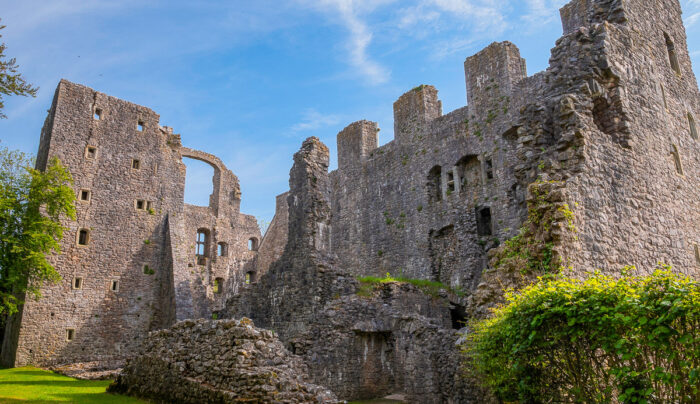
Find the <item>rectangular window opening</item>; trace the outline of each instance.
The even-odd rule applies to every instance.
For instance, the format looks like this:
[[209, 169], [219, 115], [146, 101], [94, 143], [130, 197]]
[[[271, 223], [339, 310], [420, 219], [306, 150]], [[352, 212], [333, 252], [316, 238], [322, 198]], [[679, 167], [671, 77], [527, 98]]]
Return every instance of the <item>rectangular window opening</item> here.
[[140, 160], [136, 159], [133, 159], [132, 162], [131, 168], [135, 170], [141, 169], [140, 168]]
[[119, 281], [117, 280], [112, 280], [110, 286], [110, 290], [115, 292], [119, 290]]
[[139, 120], [137, 124], [137, 129], [139, 132], [143, 132], [144, 128], [144, 122], [140, 120]]
[[491, 159], [490, 158], [485, 160], [485, 174], [487, 179], [489, 179], [489, 180], [494, 178], [493, 171], [493, 163]]
[[447, 174], [447, 193], [448, 195], [456, 191], [454, 173], [453, 171], [448, 171]]
[[147, 211], [151, 211], [152, 209], [152, 201], [146, 201], [146, 205], [145, 208]]
[[75, 336], [75, 330], [73, 329], [66, 329], [66, 340], [69, 341], [73, 341]]
[[91, 196], [91, 191], [84, 189], [83, 188], [80, 192], [80, 200], [83, 201], [89, 201]]
[[95, 121], [96, 120], [101, 120], [102, 114], [102, 109], [98, 108], [95, 108], [93, 117]]
[[221, 294], [222, 292], [223, 278], [217, 278], [214, 280], [213, 291], [216, 294]]
[[85, 158], [90, 159], [95, 159], [96, 155], [97, 148], [93, 146], [87, 146], [85, 152]]
[[81, 229], [79, 230], [78, 239], [78, 244], [84, 246], [88, 245], [90, 237], [89, 236], [89, 230], [85, 229]]
[[72, 288], [76, 290], [81, 289], [82, 289], [83, 281], [84, 280], [80, 277], [74, 277], [72, 285]]
[[136, 200], [135, 203], [135, 208], [138, 210], [144, 210], [145, 208], [145, 201], [143, 200]]
[[694, 251], [695, 255], [696, 265], [700, 266], [700, 246], [697, 244], [695, 244], [694, 247]]
[[480, 208], [476, 208], [477, 230], [477, 234], [480, 236], [489, 236], [493, 234], [492, 222], [491, 211], [489, 207], [484, 207]]

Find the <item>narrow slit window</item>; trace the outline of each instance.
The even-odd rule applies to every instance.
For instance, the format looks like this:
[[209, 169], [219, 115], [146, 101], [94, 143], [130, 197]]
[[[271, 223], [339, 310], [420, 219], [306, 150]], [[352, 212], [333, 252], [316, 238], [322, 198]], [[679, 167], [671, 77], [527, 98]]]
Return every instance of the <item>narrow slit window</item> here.
[[86, 189], [82, 189], [80, 192], [80, 200], [85, 202], [90, 201], [91, 195], [91, 191]]
[[485, 160], [485, 175], [488, 180], [489, 178], [489, 180], [494, 178], [493, 169], [493, 163], [491, 159], [490, 158]]
[[257, 251], [258, 247], [258, 242], [257, 238], [253, 237], [248, 240], [248, 249], [251, 251]]
[[95, 108], [93, 116], [94, 120], [101, 120], [102, 116], [102, 109], [99, 108]]
[[119, 281], [117, 280], [112, 280], [110, 284], [110, 290], [115, 292], [119, 290]]
[[75, 330], [73, 329], [66, 329], [66, 340], [69, 341], [73, 341], [75, 336]]
[[96, 157], [97, 148], [93, 146], [87, 146], [85, 152], [85, 158], [88, 159], [95, 159]]
[[671, 153], [673, 158], [676, 170], [679, 175], [684, 175], [684, 173], [681, 159], [679, 151], [676, 145], [672, 145], [672, 149]]
[[83, 284], [83, 280], [82, 277], [74, 277], [73, 280], [72, 285], [72, 289], [77, 290], [82, 289]]
[[217, 278], [214, 280], [213, 291], [216, 294], [222, 294], [223, 278]]
[[687, 116], [689, 123], [690, 134], [693, 139], [697, 140], [698, 138], [697, 128], [693, 115], [689, 112], [688, 111]]
[[90, 233], [88, 229], [80, 229], [78, 235], [78, 245], [80, 245], [85, 246], [89, 244], [90, 238]]
[[136, 159], [133, 159], [132, 161], [131, 168], [135, 170], [139, 170], [140, 168], [140, 160]]
[[145, 209], [150, 212], [153, 208], [153, 204], [152, 201], [146, 201]]
[[223, 242], [219, 242], [221, 243], [218, 243], [217, 255], [221, 257], [226, 257], [228, 254], [228, 247], [227, 243]]
[[455, 192], [456, 188], [455, 183], [454, 172], [452, 171], [448, 171], [447, 174], [447, 194], [449, 195]]
[[137, 131], [142, 132], [143, 132], [144, 128], [144, 122], [140, 120], [139, 120], [137, 124]]
[[666, 94], [665, 89], [665, 88], [662, 83], [660, 86], [662, 95], [664, 108], [668, 110], [668, 106]]
[[672, 69], [676, 74], [680, 75], [681, 73], [680, 67], [677, 56], [674, 43], [673, 42], [667, 33], [664, 33], [665, 40], [667, 48], [670, 64]]

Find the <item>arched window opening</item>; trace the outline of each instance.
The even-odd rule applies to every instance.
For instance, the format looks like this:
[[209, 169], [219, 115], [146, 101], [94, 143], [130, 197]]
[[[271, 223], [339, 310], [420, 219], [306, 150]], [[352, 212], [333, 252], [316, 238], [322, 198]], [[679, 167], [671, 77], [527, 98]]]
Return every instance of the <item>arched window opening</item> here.
[[258, 249], [258, 239], [254, 237], [253, 237], [248, 240], [248, 249], [251, 251], [257, 251]]
[[201, 257], [208, 257], [209, 232], [207, 229], [198, 229], [196, 237], [196, 256]]
[[222, 293], [223, 285], [223, 278], [219, 278], [221, 277], [214, 279], [213, 289], [213, 293], [217, 294], [221, 294]]
[[218, 244], [217, 251], [217, 255], [221, 257], [226, 257], [228, 254], [228, 244], [224, 242], [219, 242]]
[[688, 111], [687, 116], [689, 122], [690, 134], [693, 139], [697, 140], [698, 138], [697, 127], [694, 119], [691, 113], [689, 112]]
[[442, 171], [441, 166], [438, 165], [433, 167], [429, 172], [427, 179], [427, 186], [429, 202], [440, 201], [442, 197], [441, 177]]
[[245, 278], [245, 284], [249, 284], [257, 282], [256, 281], [256, 272], [254, 271], [250, 271], [246, 273]]
[[665, 40], [669, 57], [670, 64], [672, 69], [676, 74], [680, 75], [681, 73], [680, 67], [675, 49], [675, 45], [667, 33], [664, 33]]

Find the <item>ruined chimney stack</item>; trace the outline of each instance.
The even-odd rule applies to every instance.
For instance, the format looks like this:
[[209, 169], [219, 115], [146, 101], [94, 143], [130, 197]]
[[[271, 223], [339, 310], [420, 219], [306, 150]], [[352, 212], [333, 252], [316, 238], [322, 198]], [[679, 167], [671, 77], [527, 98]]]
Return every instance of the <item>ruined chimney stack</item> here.
[[373, 150], [377, 148], [378, 144], [378, 135], [379, 129], [377, 123], [364, 120], [352, 123], [337, 134], [338, 164], [339, 169], [343, 169], [359, 163], [367, 158]]

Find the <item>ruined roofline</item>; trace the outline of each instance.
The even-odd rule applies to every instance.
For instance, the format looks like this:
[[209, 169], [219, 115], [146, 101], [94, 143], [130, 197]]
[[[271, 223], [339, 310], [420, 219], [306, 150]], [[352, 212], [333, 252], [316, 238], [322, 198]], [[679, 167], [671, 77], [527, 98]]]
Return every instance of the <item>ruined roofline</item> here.
[[96, 90], [92, 88], [85, 85], [73, 82], [64, 78], [59, 81], [58, 87], [64, 86], [76, 88], [81, 90], [103, 95], [111, 102], [121, 103], [135, 107], [140, 110], [147, 114], [152, 115], [157, 117], [158, 122], [160, 122], [160, 115], [151, 109], [142, 105], [131, 102]]

